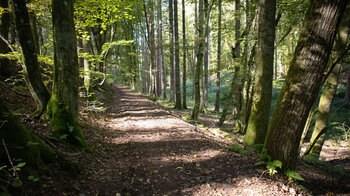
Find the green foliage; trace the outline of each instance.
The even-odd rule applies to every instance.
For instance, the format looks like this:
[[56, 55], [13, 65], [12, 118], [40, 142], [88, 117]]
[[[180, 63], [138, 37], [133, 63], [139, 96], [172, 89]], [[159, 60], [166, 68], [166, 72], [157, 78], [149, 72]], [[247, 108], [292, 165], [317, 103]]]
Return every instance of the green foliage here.
[[98, 1], [94, 0], [79, 0], [75, 2], [75, 13], [76, 19], [75, 23], [76, 23], [77, 34], [80, 35], [88, 40], [90, 39], [90, 34], [84, 30], [89, 28], [87, 27], [93, 27], [100, 26], [101, 29], [99, 34], [103, 34], [111, 24], [115, 23], [121, 19], [125, 19], [129, 20], [134, 18], [130, 13], [133, 5], [132, 1], [112, 0], [102, 0]]
[[16, 188], [22, 186], [23, 183], [19, 178], [18, 176], [17, 179], [16, 177], [12, 183], [12, 186]]
[[300, 174], [293, 170], [286, 170], [284, 174], [288, 177], [294, 179], [294, 180], [305, 181], [305, 180]]
[[237, 144], [233, 144], [229, 147], [229, 151], [230, 150], [234, 152], [239, 153], [245, 156], [249, 155], [249, 152], [242, 147], [241, 145]]
[[278, 160], [273, 160], [275, 161], [270, 162], [272, 161], [267, 162], [266, 165], [266, 170], [267, 168], [266, 172], [270, 174], [271, 176], [277, 173], [277, 169], [280, 168], [281, 170], [282, 166], [282, 162]]
[[41, 179], [38, 177], [36, 177], [32, 175], [31, 175], [29, 176], [28, 176], [27, 180], [35, 182], [39, 181]]

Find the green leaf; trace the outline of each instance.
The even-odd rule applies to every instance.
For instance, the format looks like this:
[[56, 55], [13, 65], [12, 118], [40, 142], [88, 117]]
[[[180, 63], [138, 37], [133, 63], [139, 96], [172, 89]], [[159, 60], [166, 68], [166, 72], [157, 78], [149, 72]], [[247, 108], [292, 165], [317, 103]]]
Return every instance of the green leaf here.
[[16, 167], [20, 167], [19, 168], [24, 166], [26, 163], [24, 162], [20, 162], [22, 163], [18, 163]]
[[285, 173], [286, 176], [296, 180], [302, 181], [306, 181], [305, 180], [300, 174], [293, 170], [287, 170]]
[[12, 183], [12, 186], [15, 187], [19, 187], [23, 184], [21, 180], [17, 177]]
[[0, 167], [0, 171], [8, 166], [6, 165]]

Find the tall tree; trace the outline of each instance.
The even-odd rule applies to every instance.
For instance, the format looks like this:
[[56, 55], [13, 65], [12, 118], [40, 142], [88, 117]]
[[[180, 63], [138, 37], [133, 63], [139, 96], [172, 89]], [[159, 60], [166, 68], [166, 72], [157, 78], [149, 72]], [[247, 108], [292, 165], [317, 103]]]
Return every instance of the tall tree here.
[[263, 144], [264, 142], [268, 127], [271, 102], [272, 90], [273, 64], [275, 32], [275, 24], [276, 2], [275, 0], [258, 0], [258, 42], [256, 54], [256, 71], [253, 100], [253, 103], [250, 116], [246, 136], [245, 134], [244, 142], [248, 145]]
[[204, 22], [203, 4], [203, 0], [199, 0], [198, 10], [199, 14], [197, 25], [196, 29], [198, 30], [198, 36], [196, 40], [196, 47], [197, 49], [196, 58], [195, 79], [195, 102], [191, 117], [193, 120], [197, 120], [200, 110], [200, 72], [203, 61], [203, 56], [204, 42], [205, 40], [203, 39], [204, 33]]
[[166, 69], [165, 58], [164, 54], [163, 39], [163, 28], [162, 11], [162, 0], [158, 0], [158, 9], [159, 27], [159, 31], [158, 33], [160, 45], [159, 53], [160, 52], [161, 68], [161, 77], [162, 81], [163, 97], [165, 100], [167, 97], [167, 86]]
[[[336, 92], [338, 84], [339, 74], [341, 68], [341, 64], [333, 61], [338, 61], [335, 59], [340, 59], [346, 50], [347, 46], [350, 36], [350, 5], [349, 3], [344, 14], [341, 21], [337, 35], [333, 52], [332, 59], [328, 62], [334, 62], [330, 67], [330, 69], [334, 69], [330, 73], [325, 81], [324, 89], [321, 95], [318, 107], [318, 112], [315, 125], [310, 142], [305, 154], [315, 154], [318, 156], [320, 155], [328, 128], [328, 120], [331, 109], [332, 102]], [[332, 67], [335, 62], [336, 66]]]
[[221, 68], [221, 21], [222, 9], [222, 5], [221, 0], [218, 0], [218, 8], [219, 12], [218, 19], [218, 36], [217, 40], [218, 44], [217, 49], [217, 67], [216, 72], [217, 76], [216, 83], [216, 96], [215, 107], [215, 111], [219, 111], [220, 109], [220, 83], [221, 83], [220, 79], [221, 73], [220, 74]]
[[186, 50], [187, 52], [186, 43], [186, 29], [185, 8], [185, 0], [182, 0], [182, 22], [183, 26], [182, 30], [183, 34], [183, 108], [186, 109], [187, 109], [186, 98], [186, 59]]
[[289, 68], [287, 76], [279, 97], [276, 108], [271, 120], [264, 147], [273, 160], [281, 160], [283, 169], [295, 169], [298, 155], [298, 148], [302, 132], [308, 115], [321, 87], [324, 73], [332, 48], [337, 27], [346, 5], [350, 1], [346, 0], [310, 0], [309, 5], [295, 52]]
[[179, 40], [178, 20], [178, 6], [177, 0], [173, 0], [174, 4], [174, 27], [175, 33], [174, 31], [175, 43], [175, 87], [176, 91], [175, 102], [175, 108], [180, 109], [182, 108], [181, 98], [180, 79], [180, 67]]
[[24, 61], [23, 66], [24, 72], [24, 76], [25, 80], [34, 99], [36, 103], [37, 107], [36, 111], [34, 113], [35, 116], [40, 116], [45, 110], [47, 104], [50, 98], [50, 95], [47, 89], [42, 80], [41, 73], [39, 66], [35, 43], [31, 29], [29, 17], [25, 1], [19, 0], [13, 0], [13, 9], [17, 35], [21, 46]]
[[51, 125], [53, 128], [57, 137], [66, 136], [67, 141], [85, 148], [88, 146], [79, 126], [78, 111], [78, 105], [79, 99], [78, 95], [79, 81], [79, 70], [76, 39], [74, 23], [74, 11], [73, 4], [74, 0], [52, 0], [52, 13], [54, 48], [54, 63], [55, 67], [54, 74], [54, 84], [51, 98], [48, 105], [48, 116], [51, 120]]
[[169, 62], [170, 70], [170, 101], [173, 102], [174, 102], [175, 98], [175, 80], [174, 61], [174, 17], [173, 4], [173, 0], [169, 0], [169, 32], [170, 50], [170, 64]]

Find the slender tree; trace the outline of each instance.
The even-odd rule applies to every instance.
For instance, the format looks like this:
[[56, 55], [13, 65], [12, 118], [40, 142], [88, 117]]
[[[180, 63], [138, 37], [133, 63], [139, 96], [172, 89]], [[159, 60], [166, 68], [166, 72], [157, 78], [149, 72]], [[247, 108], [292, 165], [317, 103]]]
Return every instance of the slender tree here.
[[219, 12], [218, 19], [218, 38], [217, 57], [217, 67], [216, 71], [217, 75], [216, 84], [216, 96], [215, 107], [215, 111], [219, 111], [220, 109], [220, 85], [221, 81], [220, 80], [221, 75], [220, 70], [221, 72], [221, 21], [222, 9], [222, 5], [221, 0], [218, 0], [218, 8]]
[[198, 10], [199, 14], [197, 25], [198, 35], [196, 42], [197, 51], [196, 58], [195, 79], [195, 102], [191, 117], [193, 120], [197, 120], [200, 110], [200, 72], [203, 61], [203, 57], [204, 41], [203, 37], [204, 35], [204, 22], [203, 4], [203, 0], [199, 0]]
[[170, 101], [173, 102], [175, 101], [175, 80], [174, 61], [174, 17], [173, 4], [173, 0], [169, 0], [169, 32], [170, 50], [170, 64], [169, 62], [170, 70]]
[[347, 0], [310, 0], [309, 5], [295, 52], [289, 68], [287, 76], [278, 99], [277, 106], [271, 120], [264, 147], [273, 160], [281, 160], [283, 169], [294, 169], [296, 166], [300, 139], [306, 120], [321, 87], [324, 73], [332, 48], [337, 28], [341, 17], [348, 2]]
[[67, 141], [85, 148], [88, 146], [79, 126], [78, 111], [78, 104], [79, 100], [78, 96], [79, 80], [79, 70], [76, 39], [74, 23], [74, 11], [73, 4], [74, 0], [52, 0], [52, 13], [54, 48], [54, 63], [55, 67], [54, 76], [54, 84], [51, 98], [48, 105], [48, 116], [51, 120], [51, 125], [55, 132], [56, 137], [66, 136]]
[[258, 44], [256, 54], [256, 64], [257, 64], [254, 89], [253, 102], [246, 135], [245, 134], [244, 142], [248, 145], [263, 144], [264, 142], [268, 127], [271, 102], [272, 90], [273, 64], [274, 49], [275, 31], [275, 24], [276, 0], [258, 0]]
[[16, 30], [21, 47], [24, 61], [23, 66], [24, 72], [24, 76], [25, 80], [34, 99], [36, 103], [37, 107], [36, 111], [34, 113], [35, 116], [40, 116], [45, 110], [47, 104], [50, 98], [50, 95], [46, 87], [43, 82], [37, 56], [37, 51], [35, 47], [33, 35], [31, 31], [30, 22], [28, 13], [25, 1], [19, 0], [13, 0], [13, 7], [14, 19], [16, 26]]
[[182, 30], [183, 34], [183, 108], [186, 109], [187, 109], [186, 98], [186, 64], [186, 59], [187, 61], [186, 54], [187, 49], [186, 46], [186, 27], [185, 22], [186, 24], [185, 15], [185, 0], [182, 0], [182, 22], [183, 26]]
[[325, 87], [321, 95], [321, 96], [318, 108], [318, 112], [315, 125], [310, 142], [310, 143], [305, 153], [306, 155], [309, 154], [315, 154], [319, 157], [325, 139], [326, 131], [327, 133], [328, 120], [331, 108], [332, 101], [336, 92], [337, 87], [340, 68], [340, 64], [337, 64], [334, 68], [332, 72], [328, 77], [325, 84]]
[[181, 99], [180, 79], [180, 67], [179, 40], [178, 20], [178, 6], [177, 0], [173, 0], [174, 4], [174, 27], [175, 33], [174, 31], [175, 45], [175, 84], [176, 90], [175, 103], [175, 108], [180, 109], [182, 108]]

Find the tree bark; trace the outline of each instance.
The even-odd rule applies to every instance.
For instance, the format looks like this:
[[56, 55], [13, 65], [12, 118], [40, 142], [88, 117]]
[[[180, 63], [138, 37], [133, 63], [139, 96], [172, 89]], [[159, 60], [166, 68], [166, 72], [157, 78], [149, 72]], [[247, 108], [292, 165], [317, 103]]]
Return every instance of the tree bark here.
[[175, 87], [176, 93], [175, 100], [175, 104], [174, 108], [180, 109], [182, 108], [181, 99], [180, 79], [180, 66], [179, 47], [179, 40], [178, 21], [178, 13], [177, 0], [173, 0], [174, 4], [174, 27], [175, 33], [174, 31], [175, 43]]
[[218, 0], [218, 7], [219, 11], [218, 20], [218, 35], [217, 60], [217, 67], [216, 72], [217, 76], [216, 83], [216, 96], [215, 107], [215, 111], [219, 112], [220, 108], [220, 86], [221, 80], [220, 82], [221, 72], [220, 74], [221, 68], [221, 21], [222, 9], [222, 5], [221, 0]]
[[186, 82], [187, 84], [186, 77], [186, 59], [187, 61], [186, 54], [187, 49], [186, 46], [186, 29], [185, 8], [185, 0], [182, 0], [182, 18], [183, 24], [182, 28], [183, 36], [183, 108], [186, 109], [187, 109], [186, 98]]
[[[313, 131], [309, 146], [304, 155], [311, 154], [315, 154], [319, 156], [321, 152], [327, 131], [328, 127], [328, 123], [329, 115], [331, 111], [331, 105], [337, 89], [338, 82], [341, 66], [338, 62], [326, 79], [323, 92], [322, 92], [318, 107], [318, 114], [316, 120], [315, 127]], [[350, 25], [350, 18], [349, 20], [350, 12], [350, 5], [349, 3], [342, 18], [337, 35], [334, 48], [333, 60], [329, 61], [334, 63], [335, 59], [341, 58], [340, 56], [345, 52], [347, 43], [349, 39]]]
[[174, 17], [173, 4], [173, 0], [169, 0], [169, 32], [170, 50], [170, 65], [169, 63], [170, 69], [170, 102], [174, 102], [175, 100], [175, 82], [174, 63], [174, 29], [173, 31], [174, 23]]
[[333, 70], [332, 72], [327, 79], [325, 85], [325, 87], [321, 95], [321, 96], [318, 108], [318, 114], [316, 120], [315, 128], [314, 128], [310, 142], [310, 144], [305, 154], [305, 155], [310, 154], [315, 154], [318, 156], [320, 155], [323, 144], [325, 140], [325, 136], [327, 131], [328, 121], [329, 115], [331, 110], [331, 106], [337, 87], [340, 68], [340, 64], [338, 64]]
[[197, 52], [196, 56], [197, 62], [196, 60], [195, 79], [195, 102], [191, 117], [193, 120], [197, 120], [200, 110], [200, 72], [203, 61], [203, 56], [204, 40], [203, 38], [204, 34], [203, 30], [204, 22], [203, 4], [203, 0], [199, 0], [199, 6], [198, 4], [199, 10], [198, 8], [199, 14], [199, 19], [197, 23], [198, 38], [196, 42]]
[[79, 81], [79, 70], [76, 39], [74, 23], [74, 11], [73, 4], [74, 0], [52, 0], [52, 7], [53, 36], [54, 42], [54, 63], [55, 67], [54, 76], [54, 84], [50, 101], [48, 105], [48, 116], [51, 120], [51, 125], [55, 132], [56, 137], [66, 136], [67, 141], [71, 143], [85, 148], [89, 148], [79, 126], [78, 111], [78, 105], [79, 99], [78, 95]]
[[259, 0], [258, 9], [258, 44], [256, 54], [256, 62], [257, 66], [255, 78], [254, 92], [253, 99], [253, 103], [249, 120], [248, 125], [247, 131], [243, 142], [250, 146], [257, 144], [263, 144], [264, 142], [268, 127], [272, 92], [273, 63], [274, 50], [275, 30], [275, 24], [276, 0]]
[[46, 87], [43, 82], [40, 71], [34, 39], [31, 30], [30, 22], [28, 13], [25, 1], [19, 0], [13, 0], [13, 9], [17, 35], [21, 46], [24, 61], [23, 65], [24, 73], [24, 77], [30, 91], [36, 103], [37, 107], [36, 111], [34, 113], [35, 116], [40, 116], [45, 110], [47, 104], [50, 98], [50, 95]]
[[295, 169], [298, 155], [298, 148], [302, 132], [308, 115], [321, 87], [324, 73], [332, 48], [337, 28], [341, 17], [348, 2], [347, 0], [311, 0], [305, 17], [303, 27], [299, 39], [285, 82], [278, 99], [277, 106], [273, 115], [265, 142], [265, 146], [267, 153], [271, 156], [272, 160], [281, 160], [283, 169]]

